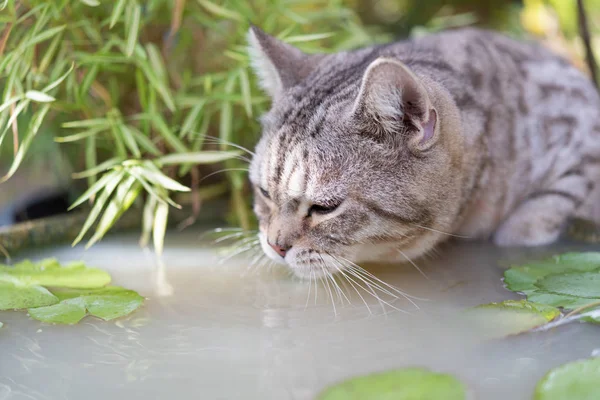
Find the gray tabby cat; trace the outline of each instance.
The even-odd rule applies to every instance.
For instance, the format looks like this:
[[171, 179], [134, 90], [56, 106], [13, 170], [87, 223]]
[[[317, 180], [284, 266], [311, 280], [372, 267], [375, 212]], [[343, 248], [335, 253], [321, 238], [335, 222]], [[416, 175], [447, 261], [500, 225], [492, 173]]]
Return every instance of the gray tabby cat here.
[[305, 277], [336, 272], [350, 261], [397, 262], [422, 256], [451, 235], [490, 239], [500, 246], [537, 246], [555, 242], [569, 217], [578, 216], [600, 220], [600, 190], [594, 188], [600, 180], [600, 97], [589, 79], [566, 61], [535, 44], [518, 42], [499, 34], [475, 29], [455, 30], [397, 43], [330, 55], [307, 55], [253, 27], [249, 32], [250, 54], [265, 91], [272, 97], [272, 109], [262, 118], [263, 134], [251, 164], [250, 179], [256, 192], [255, 211], [260, 223], [260, 240], [265, 254], [288, 265], [296, 275]]

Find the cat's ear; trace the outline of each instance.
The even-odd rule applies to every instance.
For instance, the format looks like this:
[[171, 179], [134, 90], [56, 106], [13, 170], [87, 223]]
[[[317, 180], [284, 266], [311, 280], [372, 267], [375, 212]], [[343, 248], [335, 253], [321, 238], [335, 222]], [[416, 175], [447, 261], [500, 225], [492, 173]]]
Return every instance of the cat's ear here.
[[252, 65], [260, 80], [261, 87], [274, 99], [281, 95], [285, 90], [297, 84], [311, 72], [315, 67], [320, 55], [309, 55], [304, 53], [298, 49], [267, 34], [255, 26], [251, 26], [247, 36], [249, 47], [249, 53]]
[[369, 123], [377, 125], [380, 130], [387, 134], [396, 134], [401, 131], [406, 132], [412, 137], [408, 138], [411, 149], [423, 151], [435, 144], [438, 134], [437, 113], [424, 86], [409, 68], [399, 61], [388, 58], [379, 58], [370, 64], [363, 76], [360, 90], [353, 109], [353, 115], [361, 119], [366, 119]]

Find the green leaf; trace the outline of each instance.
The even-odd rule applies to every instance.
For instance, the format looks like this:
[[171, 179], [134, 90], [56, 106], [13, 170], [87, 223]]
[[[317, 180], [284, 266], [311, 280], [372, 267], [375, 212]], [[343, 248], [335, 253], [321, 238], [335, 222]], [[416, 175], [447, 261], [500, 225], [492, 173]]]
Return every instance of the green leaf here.
[[100, 5], [100, 2], [97, 0], [80, 0], [82, 3], [91, 7], [95, 7]]
[[37, 134], [40, 127], [46, 115], [50, 108], [50, 105], [46, 105], [34, 114], [30, 123], [25, 137], [20, 145], [16, 155], [10, 168], [6, 175], [0, 179], [0, 183], [2, 183], [9, 179], [17, 170], [21, 163], [34, 138]]
[[594, 358], [570, 363], [551, 370], [536, 386], [534, 400], [597, 400], [600, 392], [600, 358]]
[[66, 25], [61, 25], [63, 26], [60, 26], [48, 29], [36, 35], [29, 40], [23, 47], [28, 47], [44, 41], [63, 31], [66, 27]]
[[168, 144], [175, 150], [180, 153], [185, 153], [188, 151], [184, 143], [173, 133], [164, 120], [160, 115], [156, 114], [151, 117], [154, 126], [160, 133]]
[[131, 168], [134, 170], [151, 183], [154, 183], [156, 186], [161, 187], [167, 190], [174, 191], [187, 192], [191, 190], [189, 188], [170, 178], [150, 163], [144, 163], [144, 166], [138, 166]]
[[163, 251], [164, 245], [164, 239], [165, 237], [168, 218], [169, 209], [167, 204], [162, 203], [158, 203], [156, 207], [153, 228], [153, 236], [154, 248], [157, 255], [161, 256]]
[[234, 20], [240, 22], [244, 22], [244, 18], [238, 13], [234, 11], [228, 9], [206, 0], [198, 0], [198, 3], [203, 6], [207, 10], [213, 14], [222, 18]]
[[408, 368], [372, 374], [347, 380], [325, 390], [317, 396], [317, 400], [415, 400], [419, 399], [428, 400], [465, 400], [467, 395], [466, 387], [458, 380], [451, 375], [436, 373], [420, 368]]
[[201, 100], [198, 104], [194, 105], [188, 114], [182, 125], [179, 136], [181, 138], [186, 137], [188, 133], [190, 133], [197, 125], [201, 111], [206, 103], [206, 100]]
[[61, 324], [75, 324], [77, 323], [86, 316], [86, 309], [84, 301], [82, 298], [74, 298], [72, 299], [64, 300], [56, 304], [44, 307], [29, 308], [28, 312], [31, 317], [42, 322]]
[[566, 295], [580, 298], [595, 299], [600, 299], [600, 269], [590, 272], [575, 272], [560, 274], [549, 275], [542, 279], [538, 280], [535, 284], [536, 287], [545, 292], [561, 295]]
[[70, 211], [91, 198], [106, 187], [107, 183], [118, 177], [123, 172], [117, 171], [113, 171], [105, 174], [92, 186], [85, 191], [69, 208]]
[[313, 41], [320, 40], [331, 37], [335, 35], [335, 33], [331, 32], [329, 33], [325, 33], [311, 34], [292, 36], [285, 38], [285, 42], [290, 43], [296, 43]]
[[468, 310], [466, 315], [470, 322], [474, 324], [477, 329], [484, 336], [488, 338], [499, 338], [511, 335], [519, 334], [544, 325], [560, 316], [561, 312], [556, 308], [543, 304], [533, 303], [529, 301], [522, 300], [518, 301], [513, 300], [503, 301], [505, 302], [484, 304]]
[[61, 76], [54, 81], [49, 84], [45, 87], [43, 88], [42, 92], [47, 92], [53, 89], [62, 83], [69, 75], [73, 70], [74, 68], [74, 63], [72, 63], [69, 69]]
[[244, 102], [244, 107], [247, 115], [250, 119], [252, 116], [252, 104], [251, 91], [250, 87], [249, 78], [246, 69], [242, 68], [240, 71], [240, 84], [243, 98]]
[[109, 27], [111, 29], [115, 26], [123, 12], [124, 9], [127, 2], [127, 0], [117, 0], [116, 4], [115, 4], [112, 12], [111, 15]]
[[100, 288], [110, 283], [111, 279], [109, 274], [99, 269], [88, 267], [83, 262], [74, 262], [63, 265], [59, 264], [57, 260], [53, 259], [46, 259], [35, 263], [26, 260], [17, 264], [13, 267], [0, 265], [0, 282], [14, 282], [15, 278], [21, 285], [32, 286], [38, 285], [52, 287], [83, 288]]
[[157, 159], [155, 161], [159, 166], [188, 163], [199, 164], [211, 164], [220, 162], [234, 158], [242, 154], [241, 151], [200, 151], [193, 153], [175, 153], [164, 156]]
[[142, 234], [140, 238], [140, 247], [147, 247], [150, 237], [154, 223], [154, 217], [158, 199], [154, 196], [149, 196], [146, 201], [143, 212], [142, 230]]
[[77, 173], [73, 173], [72, 176], [75, 179], [88, 178], [86, 177], [94, 176], [102, 172], [105, 172], [113, 167], [122, 163], [123, 159], [118, 157], [114, 157], [109, 159], [98, 165], [88, 170]]
[[147, 136], [134, 127], [128, 125], [127, 128], [133, 136], [134, 138], [141, 147], [142, 149], [155, 156], [159, 156], [163, 154], [160, 151], [148, 136]]
[[45, 103], [52, 102], [56, 100], [55, 98], [42, 92], [34, 90], [30, 90], [25, 93], [25, 97], [33, 101], [40, 103]]
[[57, 303], [59, 299], [42, 286], [34, 285], [25, 285], [15, 278], [4, 276], [0, 277], [0, 310], [25, 309], [31, 307], [47, 306]]
[[514, 266], [506, 271], [504, 275], [508, 290], [519, 292], [536, 289], [535, 282], [539, 279], [551, 274], [581, 271], [591, 271], [600, 268], [600, 252], [586, 252], [582, 253], [567, 253], [559, 256], [555, 256], [545, 260], [525, 264], [521, 266]]
[[136, 2], [132, 2], [131, 4], [133, 8], [132, 17], [128, 30], [127, 42], [126, 47], [126, 54], [130, 57], [133, 53], [137, 44], [138, 34], [140, 27], [141, 13], [142, 13], [140, 5], [136, 4]]
[[60, 298], [71, 298], [77, 295], [84, 300], [85, 305], [89, 314], [107, 321], [122, 317], [131, 313], [140, 307], [144, 303], [144, 298], [135, 291], [116, 286], [109, 287], [95, 290], [59, 292], [55, 294]]

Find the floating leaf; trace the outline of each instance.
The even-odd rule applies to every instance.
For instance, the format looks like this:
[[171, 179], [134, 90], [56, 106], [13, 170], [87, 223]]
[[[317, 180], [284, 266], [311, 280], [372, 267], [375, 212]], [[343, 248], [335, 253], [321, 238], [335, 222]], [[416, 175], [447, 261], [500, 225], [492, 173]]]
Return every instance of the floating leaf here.
[[316, 399], [321, 400], [382, 400], [386, 399], [405, 400], [425, 399], [430, 400], [466, 400], [466, 387], [458, 380], [451, 375], [436, 373], [420, 368], [407, 368], [379, 373], [351, 379], [331, 387], [322, 392]]
[[4, 310], [23, 309], [33, 307], [47, 306], [57, 303], [59, 299], [42, 286], [34, 285], [25, 285], [15, 278], [0, 275], [0, 310]]
[[43, 322], [63, 324], [75, 324], [88, 314], [102, 319], [106, 321], [128, 315], [140, 307], [144, 303], [144, 298], [134, 291], [115, 286], [98, 289], [88, 290], [77, 290], [59, 291], [55, 292], [56, 296], [61, 300], [60, 303], [46, 307], [34, 308], [28, 310], [32, 317]]
[[560, 316], [561, 312], [556, 308], [547, 305], [534, 303], [524, 300], [517, 301], [513, 300], [509, 300], [504, 302], [485, 304], [468, 310], [467, 315], [474, 323], [478, 329], [483, 330], [485, 336], [496, 338], [517, 334], [542, 326]]
[[61, 266], [56, 259], [46, 259], [36, 263], [27, 260], [17, 264], [13, 267], [0, 265], [0, 282], [10, 282], [17, 279], [20, 284], [30, 286], [39, 285], [53, 287], [82, 288], [100, 288], [110, 283], [111, 279], [110, 275], [106, 272], [96, 268], [87, 267], [83, 262], [74, 262], [67, 264]]
[[600, 358], [594, 358], [570, 363], [559, 367], [550, 371], [536, 386], [534, 400], [594, 400], [598, 399], [600, 391]]
[[83, 318], [86, 316], [86, 309], [83, 299], [79, 298], [72, 299], [64, 300], [56, 304], [44, 307], [32, 308], [28, 310], [30, 316], [35, 319], [44, 322], [62, 324], [76, 324]]
[[591, 272], [574, 272], [562, 274], [557, 274], [551, 275], [539, 280], [535, 284], [536, 287], [546, 292], [561, 295], [566, 295], [575, 297], [600, 300], [600, 270], [596, 270]]

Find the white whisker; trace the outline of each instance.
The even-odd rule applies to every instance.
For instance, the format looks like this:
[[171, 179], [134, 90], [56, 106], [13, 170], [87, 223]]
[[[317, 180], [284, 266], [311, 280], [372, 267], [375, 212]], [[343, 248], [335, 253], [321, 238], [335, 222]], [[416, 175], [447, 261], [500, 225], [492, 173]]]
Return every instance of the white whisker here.
[[423, 226], [416, 224], [413, 223], [412, 225], [416, 226], [416, 227], [434, 232], [442, 234], [453, 237], [461, 238], [466, 239], [471, 239], [471, 237], [448, 233], [449, 232], [445, 232], [431, 228]]
[[415, 268], [426, 280], [429, 280], [429, 277], [418, 267], [416, 263], [412, 260], [403, 252], [399, 249], [395, 249]]

